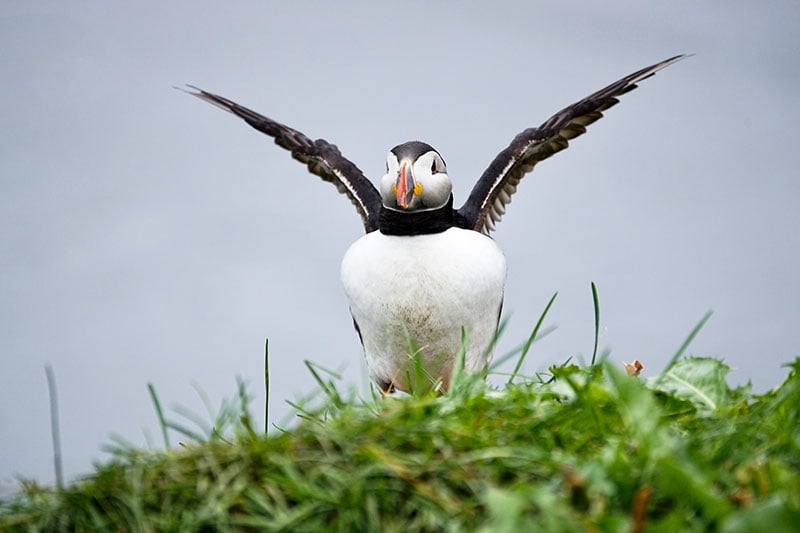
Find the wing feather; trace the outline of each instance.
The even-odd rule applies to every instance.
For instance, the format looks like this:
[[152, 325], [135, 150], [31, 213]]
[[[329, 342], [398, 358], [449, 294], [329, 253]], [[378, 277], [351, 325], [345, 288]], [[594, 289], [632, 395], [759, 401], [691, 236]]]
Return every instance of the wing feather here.
[[339, 192], [345, 194], [354, 205], [362, 218], [367, 233], [378, 229], [381, 200], [379, 192], [356, 165], [344, 157], [336, 146], [322, 139], [312, 140], [303, 133], [255, 112], [228, 99], [190, 85], [191, 91], [180, 89], [239, 117], [255, 129], [272, 137], [277, 145], [291, 152], [293, 158], [307, 165], [310, 172], [333, 184]]
[[569, 141], [585, 133], [588, 126], [603, 117], [603, 112], [620, 102], [618, 97], [636, 88], [638, 83], [686, 56], [678, 55], [629, 75], [563, 109], [548, 119], [537, 128], [529, 128], [517, 135], [508, 147], [499, 153], [479, 179], [466, 202], [457, 212], [468, 228], [487, 234], [493, 231], [505, 212], [505, 206], [509, 204], [522, 178], [534, 168], [537, 163], [569, 147]]

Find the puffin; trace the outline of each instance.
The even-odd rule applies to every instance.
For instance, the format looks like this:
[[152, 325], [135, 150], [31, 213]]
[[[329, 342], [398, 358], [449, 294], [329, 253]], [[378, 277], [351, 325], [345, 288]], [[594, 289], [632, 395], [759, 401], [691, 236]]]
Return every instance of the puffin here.
[[506, 271], [506, 257], [491, 236], [523, 178], [531, 172], [537, 163], [567, 148], [571, 140], [581, 135], [625, 94], [662, 69], [687, 56], [680, 54], [632, 73], [554, 114], [539, 126], [524, 129], [494, 159], [478, 179], [465, 202], [455, 209], [451, 180], [443, 156], [431, 145], [420, 141], [403, 142], [388, 151], [385, 173], [376, 188], [355, 164], [343, 156], [337, 146], [323, 139], [313, 140], [301, 132], [218, 95], [189, 84], [182, 90], [233, 114], [257, 130], [269, 136], [317, 176], [331, 183], [352, 202], [362, 219], [365, 233], [348, 248], [341, 263], [341, 279], [371, 379], [383, 394], [433, 388], [442, 394], [448, 389], [457, 364], [469, 372], [485, 372], [491, 360], [502, 311]]

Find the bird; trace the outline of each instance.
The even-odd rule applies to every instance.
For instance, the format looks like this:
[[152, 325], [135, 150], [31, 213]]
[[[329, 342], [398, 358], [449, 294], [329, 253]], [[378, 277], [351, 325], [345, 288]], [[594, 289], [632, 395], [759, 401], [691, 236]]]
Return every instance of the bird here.
[[360, 340], [370, 376], [382, 394], [420, 389], [419, 372], [442, 394], [447, 390], [458, 363], [468, 372], [485, 372], [490, 362], [502, 311], [506, 274], [506, 258], [491, 236], [522, 180], [541, 161], [567, 148], [571, 140], [581, 135], [625, 94], [659, 71], [688, 56], [681, 54], [643, 68], [560, 110], [537, 127], [530, 127], [517, 134], [481, 174], [463, 205], [455, 209], [451, 181], [443, 156], [427, 143], [416, 140], [396, 145], [387, 153], [386, 170], [377, 187], [335, 145], [323, 139], [314, 140], [299, 131], [223, 97], [191, 85], [179, 89], [235, 115], [268, 136], [320, 178], [331, 183], [352, 202], [362, 219], [365, 234], [350, 245], [343, 257], [340, 272], [354, 326]]

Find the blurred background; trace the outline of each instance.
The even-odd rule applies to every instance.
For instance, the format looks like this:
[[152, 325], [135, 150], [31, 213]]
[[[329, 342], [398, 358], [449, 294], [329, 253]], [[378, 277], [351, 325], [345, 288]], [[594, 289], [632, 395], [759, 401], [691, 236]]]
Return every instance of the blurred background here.
[[600, 344], [615, 362], [642, 360], [647, 377], [658, 373], [708, 309], [715, 313], [687, 351], [722, 358], [732, 367], [730, 381], [763, 391], [780, 383], [788, 371], [782, 365], [800, 354], [796, 338], [800, 320], [800, 188], [796, 168], [795, 126], [800, 120], [798, 2], [604, 3], [501, 2], [469, 6], [461, 3], [263, 2], [134, 2], [11, 2], [0, 3], [0, 484], [11, 491], [17, 474], [51, 484], [53, 475], [45, 364], [52, 363], [58, 380], [65, 471], [69, 479], [88, 471], [113, 433], [145, 446], [145, 429], [157, 437], [159, 428], [146, 388], [152, 382], [167, 408], [177, 404], [204, 413], [194, 383], [216, 403], [235, 394], [237, 375], [249, 384], [259, 425], [263, 421], [263, 343], [270, 337], [271, 423], [282, 423], [293, 410], [285, 403], [314, 389], [304, 358], [343, 372], [342, 385], [367, 389], [365, 365], [339, 280], [339, 263], [347, 247], [363, 233], [360, 219], [349, 202], [266, 138], [229, 114], [171, 88], [189, 83], [214, 91], [315, 137], [331, 140], [373, 180], [380, 179], [389, 147], [414, 138], [428, 142], [444, 154], [459, 206], [483, 170], [517, 133], [626, 74], [681, 52], [697, 54], [648, 79], [569, 148], [528, 174], [494, 235], [508, 257], [509, 271], [504, 310], [510, 322], [496, 352], [501, 355], [526, 339], [551, 295], [559, 293], [544, 326], [558, 326], [529, 354], [523, 372], [544, 371], [550, 364], [591, 358], [595, 330], [590, 282], [597, 283], [601, 311]]

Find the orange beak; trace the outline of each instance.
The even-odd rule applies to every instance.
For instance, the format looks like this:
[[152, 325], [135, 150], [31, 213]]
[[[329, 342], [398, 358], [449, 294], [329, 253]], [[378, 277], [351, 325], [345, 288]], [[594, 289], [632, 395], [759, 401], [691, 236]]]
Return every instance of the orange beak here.
[[406, 209], [414, 196], [415, 184], [410, 166], [405, 162], [401, 164], [399, 174], [395, 184], [395, 192], [397, 199], [397, 203], [399, 207]]

